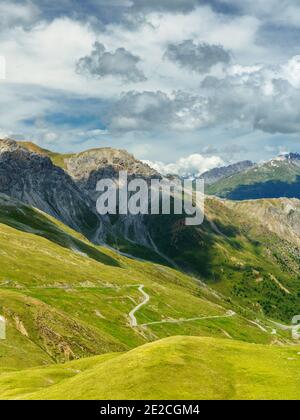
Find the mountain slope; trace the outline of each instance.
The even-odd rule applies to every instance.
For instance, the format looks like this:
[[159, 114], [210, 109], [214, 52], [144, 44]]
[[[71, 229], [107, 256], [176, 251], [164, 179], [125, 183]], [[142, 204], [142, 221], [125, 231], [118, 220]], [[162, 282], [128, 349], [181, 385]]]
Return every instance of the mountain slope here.
[[38, 153], [34, 153], [22, 147], [12, 140], [0, 140], [0, 192], [8, 195], [45, 212], [62, 221], [69, 226], [83, 233], [91, 238], [96, 236], [101, 224], [99, 218], [93, 209], [88, 197], [84, 195], [71, 178], [60, 168], [54, 165], [48, 157]]
[[250, 161], [246, 160], [246, 161], [237, 162], [237, 163], [227, 166], [216, 168], [213, 169], [203, 173], [200, 177], [200, 178], [204, 179], [206, 185], [210, 185], [215, 183], [220, 180], [236, 174], [244, 171], [254, 166], [254, 165], [255, 164]]
[[[0, 342], [0, 371], [70, 360], [109, 352], [129, 349], [145, 343], [172, 335], [207, 335], [217, 337], [227, 337], [257, 343], [290, 342], [290, 333], [278, 330], [277, 336], [271, 335], [273, 325], [264, 317], [229, 302], [199, 281], [168, 267], [127, 258], [109, 249], [91, 244], [85, 238], [48, 216], [3, 196], [0, 205], [0, 312], [7, 320], [7, 339]], [[144, 299], [140, 290], [141, 284], [151, 300], [139, 308]], [[131, 325], [129, 314], [138, 307], [135, 313], [137, 328]], [[259, 325], [255, 320], [259, 318]]]
[[[136, 159], [128, 151], [109, 148], [101, 148], [88, 150], [77, 154], [59, 154], [41, 148], [30, 142], [21, 142], [20, 145], [30, 151], [48, 157], [56, 165], [60, 166], [72, 179], [85, 198], [90, 202], [92, 207], [96, 210], [96, 204], [99, 194], [96, 190], [97, 182], [102, 178], [117, 179], [120, 171], [127, 171], [129, 179], [136, 177], [140, 177], [148, 180], [153, 177], [161, 179], [160, 175], [146, 164]], [[101, 225], [95, 238], [89, 236], [89, 238], [99, 243], [99, 235], [102, 240], [114, 245], [117, 243], [129, 246], [129, 242], [133, 241], [148, 248], [152, 246], [152, 241], [143, 223], [143, 217], [140, 216], [132, 217], [129, 215], [120, 217], [110, 216], [105, 216], [101, 217]], [[144, 251], [142, 254], [148, 254], [153, 260], [162, 259], [162, 257], [157, 255], [152, 251], [153, 256], [149, 255], [149, 251]], [[141, 251], [136, 249], [137, 255], [141, 255]]]
[[[89, 242], [77, 212], [69, 215], [78, 222], [66, 226], [55, 212], [48, 211], [44, 177], [50, 178], [50, 187], [57, 190], [50, 200], [60, 205], [64, 189], [93, 204], [92, 186], [98, 176], [117, 176], [119, 170], [128, 169], [145, 178], [151, 175], [148, 168], [123, 152], [104, 149], [67, 157], [55, 156], [67, 167], [70, 160], [75, 158], [73, 178], [52, 163], [47, 152], [28, 144], [29, 152], [11, 141], [2, 142], [1, 174], [12, 178], [7, 194], [0, 194], [0, 313], [7, 319], [7, 338], [0, 341], [0, 398], [34, 399], [165, 398], [176, 399], [297, 398], [299, 381], [296, 374], [299, 362], [299, 350], [291, 336], [291, 318], [300, 311], [299, 253], [300, 201], [287, 199], [235, 202], [211, 198], [206, 200], [205, 222], [199, 227], [186, 227], [182, 216], [160, 216], [131, 219], [138, 228], [131, 233], [135, 243], [116, 237], [122, 251]], [[170, 268], [162, 257], [155, 263], [144, 261], [156, 252], [166, 256], [179, 267], [192, 275]], [[149, 250], [140, 246], [146, 234], [149, 239]], [[25, 202], [44, 208], [50, 214], [24, 204]], [[123, 220], [108, 223], [109, 232]], [[138, 253], [146, 259], [140, 260], [126, 254]], [[18, 180], [13, 169], [22, 173], [22, 181]], [[23, 203], [12, 197], [21, 197]]]
[[264, 164], [253, 167], [242, 172], [221, 180], [209, 186], [205, 191], [209, 194], [216, 195], [220, 197], [235, 200], [241, 200], [265, 198], [278, 198], [282, 197], [293, 198], [300, 198], [300, 155], [296, 154], [288, 154], [272, 160]]
[[300, 201], [296, 199], [279, 198], [281, 199], [248, 200], [234, 202], [226, 201], [226, 206], [231, 208], [250, 220], [254, 223], [260, 222], [262, 224], [270, 231], [274, 233], [284, 241], [288, 241], [297, 246], [298, 248], [300, 245]]
[[52, 368], [30, 370], [19, 373], [0, 376], [0, 397], [18, 399], [70, 399], [74, 400], [83, 399], [125, 399], [129, 400], [144, 399], [196, 399], [200, 400], [207, 399], [215, 400], [222, 399], [253, 399], [299, 399], [299, 382], [298, 371], [300, 367], [299, 347], [275, 347], [254, 345], [233, 341], [208, 338], [184, 337], [173, 337], [143, 346], [124, 354], [99, 357]]
[[[123, 150], [107, 148], [90, 150], [78, 154], [67, 160], [67, 171], [77, 184], [82, 191], [89, 196], [95, 208], [100, 193], [96, 191], [97, 183], [100, 179], [118, 179], [119, 171], [127, 171], [129, 180], [135, 178], [142, 178], [148, 180], [154, 177], [161, 178], [160, 175], [146, 164], [134, 158], [135, 157]], [[113, 215], [104, 219], [109, 226], [106, 232], [105, 240], [113, 244], [124, 239], [128, 241], [133, 240], [141, 245], [151, 247], [151, 240], [143, 222], [143, 217], [139, 215], [134, 217], [129, 215], [117, 217]]]
[[26, 149], [30, 152], [44, 156], [45, 156], [51, 159], [52, 163], [56, 166], [60, 167], [65, 170], [66, 168], [66, 163], [68, 159], [74, 156], [74, 154], [64, 154], [55, 152], [42, 148], [36, 144], [32, 142], [26, 141], [19, 141], [18, 145]]
[[[290, 203], [278, 207], [278, 215], [273, 222], [273, 226], [278, 223], [277, 231], [262, 220], [255, 217], [256, 208], [272, 208], [268, 202], [254, 201], [247, 211], [242, 211], [237, 203], [215, 199], [207, 199], [205, 206], [205, 220], [201, 226], [191, 227], [185, 226], [184, 217], [172, 215], [168, 216], [150, 217], [147, 221], [149, 231], [157, 247], [180, 267], [199, 276], [212, 287], [233, 299], [237, 299], [243, 305], [268, 316], [289, 322], [295, 314], [300, 313], [300, 285], [299, 281], [300, 255], [298, 243], [293, 234], [289, 236], [279, 232], [282, 220], [286, 220], [286, 232], [292, 229], [292, 221], [290, 227], [286, 210]], [[299, 200], [295, 200], [294, 207], [300, 208]]]
[[[183, 216], [123, 217], [115, 217], [107, 221], [107, 240], [126, 254], [138, 254], [144, 258], [154, 258], [155, 252], [161, 255], [160, 263], [164, 256], [176, 265], [198, 276], [217, 290], [252, 310], [257, 311], [263, 316], [268, 316], [288, 323], [294, 315], [300, 311], [300, 302], [298, 296], [300, 289], [298, 278], [299, 266], [299, 254], [298, 243], [292, 233], [293, 227], [288, 227], [287, 214], [281, 209], [273, 222], [273, 226], [286, 220], [287, 226], [286, 234], [289, 230], [290, 235], [284, 235], [268, 226], [264, 221], [248, 215], [233, 203], [212, 199], [206, 199], [206, 218], [204, 224], [198, 227], [185, 227]], [[89, 196], [95, 206], [94, 190], [96, 181], [103, 176], [115, 177], [121, 169], [129, 169], [131, 174], [146, 178], [154, 174], [148, 166], [141, 163], [125, 152], [109, 149], [97, 149], [76, 155], [65, 162], [78, 186], [81, 193]], [[251, 213], [255, 213], [257, 209], [268, 207], [272, 208], [272, 204], [258, 201], [251, 208]], [[73, 249], [87, 255], [95, 254], [91, 248], [83, 250], [81, 245], [75, 244], [73, 239]], [[281, 164], [296, 166], [294, 155], [280, 159]], [[59, 246], [66, 241], [53, 232], [52, 237], [60, 238]], [[140, 248], [138, 244], [146, 246], [152, 250], [147, 252], [147, 248]], [[103, 261], [103, 253], [97, 256]], [[270, 165], [276, 171], [278, 166]], [[43, 230], [41, 221], [39, 230]]]

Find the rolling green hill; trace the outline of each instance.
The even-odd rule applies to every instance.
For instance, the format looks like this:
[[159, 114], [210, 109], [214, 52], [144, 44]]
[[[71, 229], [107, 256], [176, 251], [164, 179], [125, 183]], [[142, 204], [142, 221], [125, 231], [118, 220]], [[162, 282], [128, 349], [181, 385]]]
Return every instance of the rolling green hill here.
[[[197, 280], [169, 267], [122, 256], [110, 249], [93, 245], [83, 237], [49, 216], [1, 195], [0, 206], [0, 238], [1, 248], [0, 285], [0, 313], [7, 318], [7, 339], [0, 342], [0, 371], [14, 370], [27, 367], [66, 361], [94, 355], [130, 349], [148, 342], [173, 335], [185, 335], [221, 337], [259, 343], [290, 342], [290, 333], [278, 330], [277, 337], [271, 334], [273, 326], [266, 318], [229, 301]], [[137, 327], [131, 325], [130, 313], [145, 298], [140, 289], [142, 285], [150, 300], [136, 312]], [[259, 318], [258, 323], [253, 322]]]
[[73, 399], [130, 399], [209, 399], [213, 400], [224, 399], [264, 399], [299, 399], [299, 389], [300, 347], [276, 347], [248, 344], [230, 340], [194, 337], [173, 337], [139, 347], [126, 353], [105, 355], [57, 366], [27, 370], [22, 372], [4, 374], [0, 376], [0, 397], [7, 399]]

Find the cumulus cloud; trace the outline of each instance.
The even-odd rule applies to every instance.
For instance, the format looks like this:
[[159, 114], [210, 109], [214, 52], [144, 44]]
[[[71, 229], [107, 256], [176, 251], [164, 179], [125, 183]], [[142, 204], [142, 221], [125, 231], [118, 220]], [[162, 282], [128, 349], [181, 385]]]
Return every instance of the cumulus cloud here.
[[275, 67], [263, 66], [252, 71], [247, 68], [244, 73], [239, 68], [239, 72], [232, 75], [228, 75], [225, 79], [219, 79], [210, 76], [206, 77], [202, 84], [203, 92], [207, 99], [207, 111], [215, 122], [214, 124], [227, 123], [243, 125], [270, 133], [295, 133], [300, 132], [300, 110], [299, 89], [291, 84], [289, 80], [284, 75], [286, 70], [285, 66]]
[[145, 131], [163, 127], [167, 128], [172, 118], [173, 111], [172, 108], [172, 102], [168, 95], [160, 91], [154, 92], [140, 92], [132, 91], [123, 95], [119, 101], [114, 106], [109, 116], [110, 120], [109, 124], [111, 129], [119, 131]]
[[296, 88], [300, 88], [300, 55], [298, 55], [289, 60], [287, 64], [283, 66], [282, 71], [283, 69], [283, 77], [284, 77], [288, 80], [290, 84]]
[[[42, 0], [0, 0], [0, 14], [3, 18], [0, 30], [0, 54], [6, 57], [8, 78], [1, 85], [2, 104], [11, 112], [2, 114], [0, 130], [24, 133], [32, 138], [37, 136], [44, 128], [28, 125], [28, 121], [45, 117], [51, 111], [60, 113], [64, 97], [70, 106], [70, 115], [79, 117], [67, 118], [68, 124], [61, 124], [62, 118], [54, 118], [44, 137], [49, 142], [57, 132], [62, 142], [80, 141], [79, 130], [76, 136], [71, 129], [85, 121], [93, 121], [91, 128], [107, 129], [112, 146], [143, 150], [139, 154], [155, 161], [155, 152], [168, 156], [170, 142], [186, 148], [186, 156], [195, 150], [200, 152], [207, 141], [217, 147], [218, 153], [226, 160], [225, 150], [220, 154], [221, 143], [248, 142], [251, 135], [258, 142], [280, 137], [282, 142], [288, 142], [288, 138], [297, 138], [300, 131], [300, 73], [298, 52], [297, 36], [300, 23], [300, 6], [293, 0], [280, 1], [222, 0], [100, 0], [49, 2]], [[77, 108], [74, 104], [78, 95], [86, 98], [85, 106]], [[34, 86], [46, 88], [49, 92], [44, 96], [36, 91], [32, 94]], [[79, 71], [91, 77], [84, 77], [73, 70], [77, 62]], [[178, 151], [172, 151], [172, 161], [176, 160]], [[19, 94], [23, 89], [29, 94], [21, 98]], [[133, 87], [128, 82], [142, 82]], [[94, 45], [95, 40], [101, 40], [101, 44]], [[80, 111], [87, 108], [83, 118]], [[165, 52], [168, 59], [162, 60]]]
[[[12, 1], [4, 0], [0, 0], [0, 10], [2, 3], [4, 12], [2, 15], [4, 22], [9, 15], [11, 6], [15, 9], [14, 13], [23, 14], [24, 7], [32, 10], [39, 11], [39, 16], [36, 15], [36, 21], [40, 18], [48, 22], [60, 17], [70, 17], [70, 10], [73, 17], [84, 22], [88, 22], [103, 29], [107, 25], [114, 23], [131, 24], [134, 28], [148, 20], [148, 15], [152, 13], [187, 14], [196, 10], [204, 6], [213, 10], [222, 16], [222, 14], [235, 18], [237, 16], [252, 16], [266, 23], [278, 23], [290, 26], [294, 25], [299, 26], [300, 22], [300, 5], [296, 4], [295, 0], [287, 0], [283, 1], [275, 0], [258, 0], [254, 2], [250, 0], [153, 0], [87, 0], [83, 1], [73, 0], [64, 0], [60, 2], [51, 2], [43, 0], [27, 0], [23, 1], [17, 0]], [[22, 25], [27, 23], [22, 19], [17, 22]]]
[[190, 70], [203, 74], [208, 73], [215, 65], [220, 64], [225, 65], [229, 64], [231, 59], [230, 54], [222, 45], [212, 45], [205, 43], [196, 44], [190, 39], [178, 44], [169, 44], [165, 56], [166, 58]]
[[141, 60], [138, 56], [134, 55], [129, 51], [124, 48], [119, 48], [114, 52], [107, 51], [104, 45], [98, 42], [96, 42], [90, 55], [83, 57], [77, 62], [76, 69], [78, 73], [100, 78], [111, 76], [119, 77], [128, 82], [138, 82], [145, 81], [146, 78], [142, 71], [137, 66]]
[[235, 19], [229, 23], [223, 24], [220, 17], [207, 8], [201, 8], [187, 14], [160, 13], [147, 15], [147, 23], [134, 28], [125, 27], [119, 22], [99, 28], [90, 25], [89, 18], [82, 22], [78, 21], [75, 11], [71, 18], [58, 17], [50, 23], [40, 18], [39, 24], [30, 29], [23, 29], [19, 27], [11, 27], [4, 35], [0, 36], [0, 54], [6, 57], [8, 67], [7, 80], [20, 83], [36, 84], [57, 89], [66, 89], [78, 93], [109, 98], [116, 98], [124, 88], [120, 83], [121, 76], [115, 77], [107, 77], [104, 84], [102, 78], [96, 76], [83, 78], [74, 71], [75, 64], [82, 57], [88, 56], [93, 49], [95, 40], [100, 40], [107, 48], [106, 52], [113, 54], [121, 46], [132, 54], [140, 57], [142, 61], [135, 66], [147, 75], [148, 80], [143, 82], [141, 90], [160, 90], [165, 91], [169, 94], [179, 86], [183, 90], [192, 90], [199, 85], [202, 76], [198, 73], [194, 72], [187, 77], [186, 73], [178, 66], [173, 65], [169, 60], [161, 60], [166, 47], [170, 42], [179, 43], [186, 39], [206, 39], [208, 35], [214, 39], [207, 39], [207, 43], [216, 44], [222, 43], [227, 48], [231, 48], [233, 43], [234, 54], [239, 50], [243, 51], [254, 50], [248, 46], [255, 33], [255, 28], [245, 17]]
[[29, 1], [25, 1], [21, 4], [16, 2], [6, 1], [0, 1], [1, 30], [8, 28], [12, 26], [28, 26], [32, 24], [36, 21], [39, 16], [39, 9], [33, 3]]
[[120, 100], [113, 104], [111, 111], [108, 114], [108, 119], [107, 123], [111, 130], [122, 131], [148, 131], [173, 130], [177, 131], [192, 130], [209, 124], [209, 116], [206, 111], [207, 106], [206, 99], [198, 95], [193, 95], [189, 93], [180, 91], [174, 92], [170, 95], [160, 91], [153, 92], [149, 91], [140, 92], [134, 91], [130, 91], [123, 95]]
[[175, 132], [184, 131], [194, 131], [198, 129], [217, 126], [242, 127], [259, 130], [269, 133], [300, 133], [300, 91], [298, 71], [299, 57], [294, 57], [287, 65], [274, 67], [258, 65], [254, 66], [233, 66], [223, 78], [219, 78], [212, 76], [206, 76], [197, 92], [193, 93], [181, 91], [176, 91], [169, 95], [161, 91], [148, 91], [142, 92], [130, 91], [123, 95], [113, 106], [108, 116], [108, 124], [111, 130], [127, 132], [132, 131], [166, 131], [171, 130]]
[[184, 177], [190, 177], [199, 176], [205, 172], [216, 167], [224, 165], [224, 163], [221, 158], [217, 156], [212, 156], [208, 157], [200, 154], [192, 154], [188, 156], [181, 158], [175, 162], [167, 164], [159, 161], [154, 162], [150, 161], [143, 161], [151, 167], [156, 170], [163, 175], [173, 174], [178, 175]]

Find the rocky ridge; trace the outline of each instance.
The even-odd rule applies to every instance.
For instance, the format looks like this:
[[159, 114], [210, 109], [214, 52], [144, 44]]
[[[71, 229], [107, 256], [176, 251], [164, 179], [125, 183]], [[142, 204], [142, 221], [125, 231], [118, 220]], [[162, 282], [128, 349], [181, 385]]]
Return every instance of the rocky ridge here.
[[49, 157], [36, 153], [31, 152], [18, 144], [13, 140], [5, 139], [0, 141], [0, 192], [41, 210], [60, 220], [69, 226], [83, 233], [91, 238], [95, 236], [101, 225], [99, 218], [93, 208], [93, 204], [87, 195], [79, 188], [71, 177], [62, 169], [54, 165]]

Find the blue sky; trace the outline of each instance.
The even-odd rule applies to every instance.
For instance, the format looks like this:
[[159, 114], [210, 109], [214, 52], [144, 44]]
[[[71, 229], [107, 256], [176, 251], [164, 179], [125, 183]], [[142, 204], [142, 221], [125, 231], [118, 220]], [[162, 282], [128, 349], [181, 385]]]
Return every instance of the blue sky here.
[[299, 137], [300, 127], [300, 3], [295, 0], [242, 0], [62, 0], [58, 2], [42, 0], [14, 1], [0, 0], [0, 13], [2, 21], [0, 32], [0, 55], [6, 60], [6, 79], [0, 81], [1, 96], [0, 135], [32, 140], [44, 147], [60, 151], [78, 151], [92, 147], [116, 147], [126, 149], [162, 170], [169, 165], [180, 173], [205, 170], [214, 166], [245, 159], [261, 161], [287, 151], [300, 151]]

